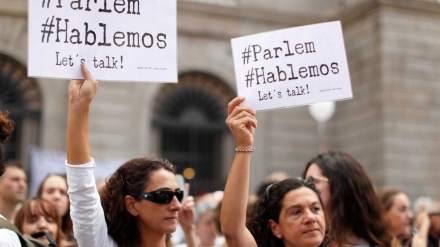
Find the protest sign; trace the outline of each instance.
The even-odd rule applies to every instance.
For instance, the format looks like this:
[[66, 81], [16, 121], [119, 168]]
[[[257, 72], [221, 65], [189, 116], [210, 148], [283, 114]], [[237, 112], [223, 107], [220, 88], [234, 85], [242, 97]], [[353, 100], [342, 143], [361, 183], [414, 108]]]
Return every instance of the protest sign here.
[[80, 69], [80, 64], [84, 61], [96, 79], [104, 80], [129, 81], [177, 82], [177, 59], [176, 0], [44, 0], [29, 0], [29, 45], [28, 76], [33, 77], [64, 78], [83, 78]]
[[243, 105], [251, 107], [255, 110], [263, 110], [304, 105], [325, 101], [330, 101], [353, 98], [340, 21], [337, 21], [280, 30], [231, 39], [234, 61], [238, 95], [247, 97]]

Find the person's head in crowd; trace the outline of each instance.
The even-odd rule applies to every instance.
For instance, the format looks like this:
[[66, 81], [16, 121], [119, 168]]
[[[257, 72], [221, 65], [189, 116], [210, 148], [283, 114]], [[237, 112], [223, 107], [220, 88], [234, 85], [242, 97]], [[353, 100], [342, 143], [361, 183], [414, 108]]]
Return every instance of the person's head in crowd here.
[[37, 193], [37, 197], [47, 200], [53, 203], [57, 211], [60, 216], [64, 216], [68, 212], [69, 206], [69, 199], [67, 193], [67, 182], [65, 176], [60, 174], [50, 174], [42, 181], [39, 188]]
[[[55, 239], [59, 245], [62, 238], [63, 240], [64, 236], [61, 230], [61, 219], [56, 209], [53, 204], [46, 200], [34, 198], [35, 199], [30, 199], [25, 202], [17, 213], [14, 222], [18, 229], [21, 233], [31, 235], [42, 231], [47, 232]], [[48, 244], [48, 239], [44, 236], [40, 239]]]
[[65, 175], [59, 174], [48, 174], [45, 178], [41, 183], [38, 189], [37, 194], [37, 198], [45, 199], [53, 204], [56, 208], [57, 212], [61, 219], [61, 227], [64, 234], [70, 240], [73, 236], [73, 230], [72, 221], [70, 217], [70, 209], [69, 211], [70, 203], [69, 198], [67, 192], [68, 188], [67, 185], [67, 181]]
[[371, 245], [388, 246], [391, 244], [393, 237], [388, 231], [387, 224], [383, 214], [381, 205], [377, 197], [372, 183], [359, 162], [350, 155], [346, 153], [338, 151], [331, 151], [317, 155], [307, 163], [303, 174], [303, 178], [312, 179], [321, 193], [322, 198], [330, 225], [330, 236], [333, 246], [342, 246], [348, 244], [355, 244], [361, 242], [366, 242]]
[[14, 161], [10, 161], [5, 163], [5, 170], [4, 174], [0, 178], [0, 212], [3, 216], [12, 221], [17, 206], [25, 200], [26, 200], [28, 187], [27, 182], [27, 176], [22, 166], [18, 163]]
[[261, 182], [257, 188], [256, 192], [256, 196], [259, 197], [263, 195], [266, 191], [267, 187], [273, 184], [275, 182], [264, 181], [262, 182]]
[[326, 224], [322, 201], [319, 192], [313, 183], [309, 181], [297, 179], [286, 179], [268, 186], [264, 194], [257, 200], [248, 214], [247, 226], [254, 237], [259, 246], [299, 246], [303, 247], [310, 246], [325, 246]]
[[[0, 111], [0, 144], [4, 144], [7, 143], [11, 136], [12, 132], [14, 128], [14, 121], [8, 118], [9, 112], [6, 110], [2, 110], [4, 111]], [[4, 167], [2, 150], [0, 145], [0, 178], [3, 174], [5, 169]]]
[[260, 196], [263, 195], [267, 187], [275, 182], [281, 181], [285, 179], [289, 178], [289, 176], [286, 172], [282, 171], [277, 171], [273, 172], [263, 180], [257, 188], [256, 192], [256, 196]]
[[272, 182], [272, 183], [284, 180], [288, 178], [289, 178], [289, 176], [287, 172], [283, 171], [274, 171], [263, 180], [266, 182]]
[[144, 239], [161, 238], [169, 239], [171, 233], [175, 231], [178, 223], [178, 217], [179, 211], [182, 207], [180, 203], [183, 197], [183, 191], [179, 189], [175, 175], [175, 169], [172, 164], [165, 160], [154, 157], [148, 158], [139, 158], [130, 160], [125, 163], [111, 176], [106, 184], [102, 189], [100, 193], [103, 208], [106, 213], [105, 217], [107, 222], [109, 235], [117, 242], [119, 246], [139, 246], [141, 239], [140, 235], [144, 235]]
[[197, 201], [195, 206], [196, 212], [196, 219], [195, 223], [196, 227], [196, 233], [199, 239], [201, 246], [214, 246], [216, 239], [220, 234], [217, 228], [214, 216], [216, 215], [214, 211], [217, 205], [217, 201], [210, 200], [206, 200]]
[[400, 190], [388, 188], [377, 191], [377, 195], [383, 207], [385, 216], [388, 222], [390, 231], [395, 237], [402, 236], [407, 236], [411, 234], [412, 228], [412, 222], [413, 214], [411, 210], [411, 204], [410, 200], [406, 194]]

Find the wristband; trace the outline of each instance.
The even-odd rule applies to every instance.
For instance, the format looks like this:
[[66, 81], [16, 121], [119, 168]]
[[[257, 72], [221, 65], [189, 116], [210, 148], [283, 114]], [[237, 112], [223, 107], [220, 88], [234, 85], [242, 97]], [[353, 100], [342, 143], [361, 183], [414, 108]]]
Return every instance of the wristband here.
[[250, 149], [246, 150], [248, 149], [241, 149], [235, 148], [235, 151], [238, 152], [254, 152], [255, 148]]

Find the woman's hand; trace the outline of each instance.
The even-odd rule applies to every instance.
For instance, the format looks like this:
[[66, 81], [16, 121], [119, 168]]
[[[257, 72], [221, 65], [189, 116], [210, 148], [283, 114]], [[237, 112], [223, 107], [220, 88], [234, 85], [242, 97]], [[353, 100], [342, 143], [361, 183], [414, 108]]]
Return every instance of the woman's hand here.
[[414, 235], [412, 239], [412, 246], [427, 246], [428, 235], [429, 235], [430, 220], [427, 209], [427, 205], [426, 204], [422, 204], [419, 209], [419, 211], [415, 219], [415, 227], [419, 230]]
[[81, 64], [81, 71], [85, 78], [84, 80], [79, 80], [71, 79], [69, 87], [69, 109], [67, 129], [67, 162], [72, 165], [83, 164], [90, 162], [90, 147], [88, 126], [89, 124], [89, 111], [92, 100], [97, 91], [99, 83], [92, 75], [85, 65], [86, 64]]
[[429, 228], [430, 224], [430, 220], [426, 205], [421, 205], [418, 213], [416, 217], [415, 218], [415, 225], [418, 229]]
[[195, 205], [194, 198], [191, 196], [187, 196], [182, 203], [182, 207], [179, 213], [179, 223], [181, 224], [182, 228], [184, 231], [189, 229], [193, 227], [195, 222]]
[[69, 90], [70, 104], [81, 106], [89, 106], [93, 98], [97, 91], [99, 83], [92, 75], [84, 63], [81, 66], [81, 70], [83, 75], [85, 79], [83, 80], [79, 80], [73, 79], [70, 81]]
[[228, 118], [226, 119], [226, 123], [230, 129], [237, 143], [237, 149], [248, 149], [252, 148], [253, 142], [254, 130], [257, 126], [257, 121], [255, 117], [255, 111], [248, 107], [238, 106], [244, 101], [245, 97], [237, 97], [228, 104]]
[[179, 222], [181, 225], [184, 233], [185, 239], [185, 241], [188, 247], [196, 247], [198, 246], [197, 241], [197, 239], [195, 231], [195, 214], [196, 216], [195, 208], [195, 204], [194, 197], [190, 196], [187, 196], [182, 203], [182, 207], [179, 213]]

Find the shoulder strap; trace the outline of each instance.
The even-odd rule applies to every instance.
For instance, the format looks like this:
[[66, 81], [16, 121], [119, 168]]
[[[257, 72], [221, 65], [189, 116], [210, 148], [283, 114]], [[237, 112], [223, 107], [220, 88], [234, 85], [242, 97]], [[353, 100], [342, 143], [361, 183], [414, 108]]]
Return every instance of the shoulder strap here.
[[[31, 235], [29, 235], [25, 234], [24, 236], [23, 234], [24, 239], [25, 239], [31, 242], [34, 246], [35, 247], [53, 247], [51, 246], [57, 247], [57, 245], [55, 244], [53, 245], [49, 244], [49, 245], [46, 243], [36, 238]], [[50, 238], [52, 238], [51, 235]]]
[[16, 226], [7, 220], [0, 217], [0, 229], [5, 229], [10, 230], [16, 233], [19, 239], [22, 246], [23, 247], [35, 247], [35, 245], [23, 237], [19, 230], [16, 227]]
[[[36, 247], [42, 246], [43, 247], [57, 247], [57, 244], [55, 240], [51, 234], [48, 232], [42, 231], [29, 235], [25, 235], [24, 237], [32, 242], [36, 245]], [[45, 236], [49, 242], [49, 244], [43, 242], [38, 239], [39, 237], [43, 237], [41, 236]]]

